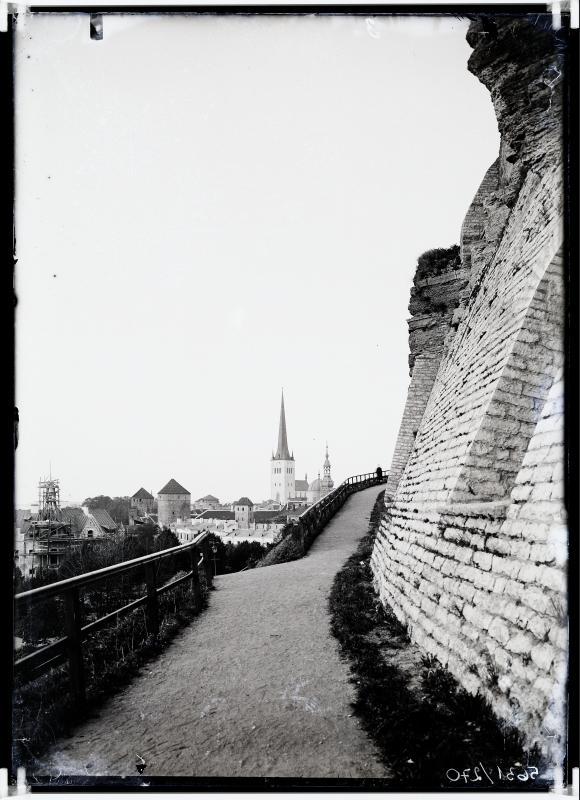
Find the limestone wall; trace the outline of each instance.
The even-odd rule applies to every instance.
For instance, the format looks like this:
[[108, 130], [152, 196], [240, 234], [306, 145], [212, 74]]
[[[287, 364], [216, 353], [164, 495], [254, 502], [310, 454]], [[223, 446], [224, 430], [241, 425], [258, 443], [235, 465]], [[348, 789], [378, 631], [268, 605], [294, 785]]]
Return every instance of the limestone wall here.
[[461, 268], [469, 278], [459, 291], [459, 303], [442, 348], [436, 336], [440, 364], [427, 400], [425, 394], [427, 371], [424, 359], [417, 357], [392, 469], [399, 471], [389, 495], [371, 561], [377, 592], [409, 627], [413, 639], [447, 666], [468, 691], [482, 693], [501, 717], [519, 726], [532, 741], [559, 761], [563, 743], [563, 692], [566, 664], [566, 517], [563, 499], [562, 395], [564, 281], [563, 276], [563, 178], [561, 160], [561, 95], [556, 73], [562, 67], [551, 34], [526, 21], [502, 18], [483, 31], [480, 22], [472, 23], [467, 39], [475, 49], [469, 66], [490, 89], [503, 139], [499, 158], [489, 170], [467, 214], [461, 234]]
[[400, 427], [386, 487], [386, 498], [393, 497], [414, 444], [415, 439], [448, 339], [456, 332], [455, 313], [460, 304], [460, 298], [469, 284], [469, 270], [463, 267], [458, 247], [446, 249], [437, 249], [424, 254], [419, 258], [409, 305], [412, 316], [408, 321], [409, 331], [409, 361], [411, 380], [403, 418]]

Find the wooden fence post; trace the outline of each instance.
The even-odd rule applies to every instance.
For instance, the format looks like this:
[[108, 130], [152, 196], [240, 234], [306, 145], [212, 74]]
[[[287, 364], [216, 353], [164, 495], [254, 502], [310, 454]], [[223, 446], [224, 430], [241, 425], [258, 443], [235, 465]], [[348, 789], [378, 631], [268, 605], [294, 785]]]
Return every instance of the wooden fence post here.
[[212, 586], [212, 570], [209, 552], [210, 548], [208, 540], [204, 539], [201, 546], [203, 555], [203, 566], [206, 584], [206, 588], [209, 590]]
[[147, 596], [147, 601], [146, 605], [149, 629], [149, 633], [155, 637], [159, 631], [156, 580], [156, 566], [155, 562], [148, 562], [145, 566], [146, 574]]
[[82, 637], [80, 613], [80, 604], [78, 588], [74, 587], [64, 593], [65, 624], [66, 628], [70, 686], [72, 694], [80, 705], [85, 702], [85, 690], [82, 648]]
[[196, 548], [192, 548], [190, 552], [191, 561], [192, 583], [195, 609], [198, 614], [201, 609], [202, 599], [201, 586], [200, 581], [198, 564], [199, 556], [199, 552]]

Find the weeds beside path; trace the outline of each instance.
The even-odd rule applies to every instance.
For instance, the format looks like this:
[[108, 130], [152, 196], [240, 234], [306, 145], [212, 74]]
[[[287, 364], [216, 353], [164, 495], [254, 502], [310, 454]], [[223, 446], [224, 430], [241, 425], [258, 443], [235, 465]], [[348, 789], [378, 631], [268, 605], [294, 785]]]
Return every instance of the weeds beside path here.
[[289, 563], [218, 577], [209, 607], [123, 692], [103, 705], [99, 718], [83, 723], [69, 740], [60, 738], [44, 760], [34, 766], [35, 775], [108, 776], [177, 776], [345, 778], [386, 778], [390, 776], [351, 710], [355, 695], [347, 666], [339, 656], [338, 645], [330, 631], [328, 597], [333, 578], [366, 531], [378, 487], [354, 494], [313, 544], [306, 558]]
[[[336, 576], [331, 590], [329, 604], [332, 617], [332, 631], [340, 643], [342, 655], [350, 666], [356, 691], [355, 713], [379, 750], [381, 759], [395, 780], [406, 786], [464, 788], [468, 784], [491, 789], [480, 765], [492, 770], [497, 782], [496, 767], [507, 773], [513, 767], [515, 776], [527, 774], [523, 765], [540, 766], [537, 753], [526, 753], [521, 745], [521, 737], [516, 729], [497, 720], [490, 708], [481, 697], [468, 694], [436, 659], [428, 657], [410, 641], [407, 630], [397, 619], [391, 610], [382, 606], [373, 589], [369, 562], [382, 508], [382, 491], [373, 508], [368, 532]], [[521, 778], [514, 787], [521, 790], [530, 785]], [[455, 777], [468, 767], [467, 780]], [[502, 788], [514, 788], [512, 776], [511, 784], [505, 781]], [[478, 773], [485, 782], [478, 784]], [[446, 775], [450, 769], [451, 781]]]

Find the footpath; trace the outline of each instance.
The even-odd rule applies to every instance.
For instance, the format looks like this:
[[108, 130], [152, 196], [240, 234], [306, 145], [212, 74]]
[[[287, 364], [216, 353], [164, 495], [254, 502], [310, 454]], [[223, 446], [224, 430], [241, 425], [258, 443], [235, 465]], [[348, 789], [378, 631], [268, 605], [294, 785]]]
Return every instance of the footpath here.
[[133, 683], [103, 706], [99, 717], [79, 725], [73, 738], [59, 740], [34, 770], [36, 775], [138, 776], [137, 764], [147, 764], [141, 776], [228, 777], [365, 778], [390, 777], [350, 709], [354, 696], [347, 664], [339, 658], [337, 642], [330, 632], [328, 597], [334, 576], [354, 550], [367, 529], [370, 513], [381, 486], [353, 494], [316, 540], [305, 558], [294, 562], [216, 577], [208, 608], [174, 639], [165, 652], [143, 670]]

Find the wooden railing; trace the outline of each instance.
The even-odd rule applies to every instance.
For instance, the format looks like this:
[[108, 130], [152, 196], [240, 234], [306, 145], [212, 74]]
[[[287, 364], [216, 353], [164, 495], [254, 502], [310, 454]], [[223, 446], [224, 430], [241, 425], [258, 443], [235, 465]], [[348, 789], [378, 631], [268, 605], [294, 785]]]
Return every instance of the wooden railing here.
[[386, 484], [388, 477], [388, 472], [382, 472], [380, 479], [376, 473], [368, 473], [350, 477], [310, 507], [298, 519], [300, 540], [303, 551], [305, 554], [314, 540], [328, 522], [345, 502], [352, 493], [377, 485]]
[[[69, 679], [71, 692], [79, 703], [84, 702], [85, 688], [83, 661], [83, 641], [88, 635], [112, 623], [140, 606], [146, 606], [148, 634], [155, 636], [159, 633], [159, 625], [157, 597], [187, 581], [191, 581], [196, 611], [201, 610], [202, 596], [200, 577], [200, 567], [202, 567], [206, 587], [210, 589], [212, 582], [212, 569], [210, 560], [208, 533], [204, 532], [198, 535], [192, 542], [111, 566], [21, 593], [15, 596], [15, 612], [28, 610], [30, 606], [57, 596], [63, 597], [66, 636], [19, 659], [14, 664], [15, 675], [26, 675], [35, 677], [68, 660]], [[129, 573], [140, 567], [145, 567], [146, 594], [124, 606], [82, 627], [81, 603], [78, 590], [100, 580]], [[158, 588], [156, 579], [157, 566], [162, 560], [189, 552], [190, 558], [190, 572]]]

